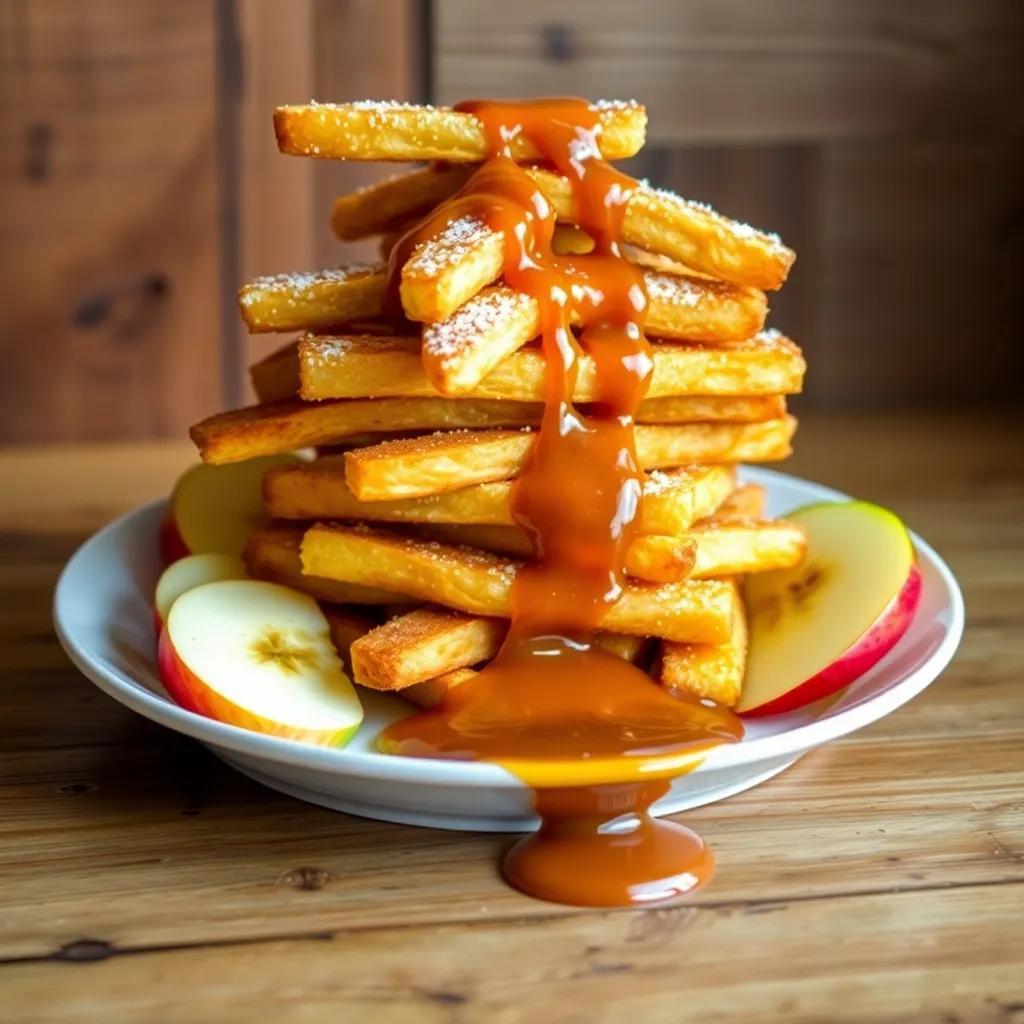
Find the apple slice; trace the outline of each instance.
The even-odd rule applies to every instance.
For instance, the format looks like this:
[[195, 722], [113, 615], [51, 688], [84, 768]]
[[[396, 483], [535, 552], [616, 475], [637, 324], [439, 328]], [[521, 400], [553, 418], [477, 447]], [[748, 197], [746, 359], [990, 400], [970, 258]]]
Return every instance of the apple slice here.
[[921, 580], [908, 530], [894, 513], [870, 503], [853, 501], [811, 505], [786, 516], [805, 529], [809, 547], [804, 562], [795, 568], [748, 575], [745, 586], [750, 632], [748, 664], [737, 712], [751, 718], [790, 711], [833, 694], [873, 667], [907, 631], [920, 600]]
[[184, 593], [200, 585], [221, 580], [237, 580], [249, 578], [243, 559], [234, 555], [203, 553], [184, 557], [172, 563], [161, 575], [156, 586], [154, 600], [154, 618], [157, 634], [161, 631], [174, 601]]
[[196, 464], [189, 469], [178, 479], [171, 496], [167, 513], [160, 527], [159, 540], [161, 554], [166, 565], [190, 554], [213, 552], [240, 556], [248, 536], [266, 524], [262, 499], [262, 480], [267, 470], [301, 460], [295, 454], [254, 458], [241, 462], [222, 465]]
[[249, 580], [228, 580], [203, 584], [181, 595], [172, 606], [159, 642], [158, 657], [161, 677], [170, 697], [188, 710], [243, 728], [328, 747], [344, 745], [355, 732], [363, 718], [362, 706], [333, 646], [327, 621], [314, 599], [278, 584]]

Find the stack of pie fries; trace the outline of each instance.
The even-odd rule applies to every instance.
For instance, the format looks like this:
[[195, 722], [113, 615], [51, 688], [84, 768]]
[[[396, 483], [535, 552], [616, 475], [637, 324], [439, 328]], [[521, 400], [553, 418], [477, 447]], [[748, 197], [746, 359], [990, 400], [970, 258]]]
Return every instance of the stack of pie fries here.
[[[313, 448], [318, 457], [269, 469], [262, 488], [270, 524], [251, 536], [244, 556], [252, 576], [285, 584], [323, 601], [336, 643], [361, 686], [399, 693], [421, 707], [434, 706], [451, 687], [471, 684], [476, 670], [495, 656], [507, 631], [514, 577], [534, 552], [510, 511], [513, 483], [528, 456], [541, 417], [545, 370], [536, 300], [503, 283], [503, 236], [474, 217], [460, 217], [410, 248], [399, 240], [463, 185], [486, 155], [485, 132], [475, 116], [446, 109], [391, 103], [285, 106], [274, 117], [281, 152], [330, 159], [420, 162], [424, 165], [335, 201], [330, 224], [340, 241], [379, 237], [382, 261], [256, 279], [241, 289], [238, 302], [249, 331], [299, 335], [250, 370], [260, 404], [213, 416], [191, 429], [203, 460], [217, 464]], [[627, 585], [604, 619], [598, 641], [669, 687], [734, 707], [740, 699], [746, 654], [746, 621], [739, 584], [742, 574], [793, 566], [804, 556], [805, 537], [793, 523], [765, 519], [762, 488], [737, 484], [736, 463], [777, 461], [788, 455], [796, 424], [785, 397], [800, 391], [806, 365], [796, 344], [765, 324], [768, 292], [782, 286], [795, 255], [776, 238], [677, 195], [643, 185], [629, 198], [623, 218], [624, 256], [643, 269], [649, 303], [646, 331], [653, 344], [653, 371], [634, 431], [638, 458], [646, 474], [639, 532], [625, 554]], [[557, 215], [556, 249], [585, 252], [593, 241], [575, 225], [571, 185], [548, 168], [532, 167], [529, 143], [517, 138], [512, 149]], [[631, 157], [644, 145], [647, 113], [634, 102], [601, 102], [599, 146], [606, 160]], [[579, 363], [573, 399], [583, 407], [595, 397], [595, 366], [586, 355]]]

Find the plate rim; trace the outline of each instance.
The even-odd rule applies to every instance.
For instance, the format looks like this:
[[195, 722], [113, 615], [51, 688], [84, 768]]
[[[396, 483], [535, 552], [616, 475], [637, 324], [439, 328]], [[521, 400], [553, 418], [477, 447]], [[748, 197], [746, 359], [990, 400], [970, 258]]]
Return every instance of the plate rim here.
[[[514, 790], [525, 788], [517, 778], [498, 765], [482, 762], [413, 758], [368, 751], [321, 747], [254, 732], [198, 715], [153, 692], [109, 662], [100, 662], [66, 626], [68, 594], [76, 576], [76, 566], [91, 548], [111, 534], [164, 510], [168, 500], [162, 497], [124, 513], [88, 537], [74, 552], [63, 568], [55, 588], [52, 609], [54, 627], [59, 642], [74, 666], [104, 693], [152, 721], [217, 747], [313, 770], [394, 782], [474, 788], [497, 787]], [[693, 773], [734, 767], [808, 750], [887, 716], [927, 688], [946, 669], [962, 639], [965, 615], [963, 598], [954, 574], [937, 552], [913, 530], [909, 531], [916, 550], [935, 572], [944, 587], [950, 621], [939, 645], [902, 681], [866, 701], [810, 723], [750, 741], [716, 748]], [[742, 479], [769, 485], [798, 485], [814, 499], [829, 501], [853, 500], [841, 491], [793, 475], [761, 467], [741, 467]]]

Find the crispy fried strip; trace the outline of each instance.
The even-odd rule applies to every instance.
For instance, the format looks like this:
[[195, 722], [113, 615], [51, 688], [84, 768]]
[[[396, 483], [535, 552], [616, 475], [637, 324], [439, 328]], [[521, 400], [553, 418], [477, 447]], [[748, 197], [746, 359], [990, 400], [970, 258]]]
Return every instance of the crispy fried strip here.
[[[478, 615], [507, 618], [511, 615], [511, 595], [518, 564], [489, 554], [365, 528], [320, 523], [306, 531], [302, 544], [303, 572], [368, 585], [386, 584], [419, 598]], [[717, 579], [656, 585], [627, 583], [619, 600], [609, 608], [602, 620], [603, 627], [617, 632], [689, 642], [722, 643], [730, 636], [733, 605], [733, 586]]]
[[309, 403], [293, 399], [219, 413], [193, 426], [189, 432], [205, 462], [222, 463], [244, 460], [260, 454], [284, 452], [306, 447], [335, 444], [348, 437], [381, 430], [398, 431], [432, 430], [454, 427], [514, 426], [536, 421], [539, 412], [532, 404], [489, 400], [456, 400], [436, 398], [393, 399]]
[[807, 542], [803, 529], [787, 520], [760, 521], [739, 519], [730, 521], [713, 517], [708, 520], [694, 525], [686, 535], [695, 542], [696, 558], [689, 577], [699, 579], [793, 567], [800, 564], [806, 552]]
[[746, 612], [736, 584], [730, 581], [732, 589], [732, 628], [727, 641], [718, 644], [662, 642], [659, 674], [661, 683], [670, 690], [704, 699], [710, 699], [729, 707], [737, 705], [741, 693], [747, 654], [747, 629]]
[[[647, 398], [671, 396], [760, 396], [799, 393], [806, 365], [798, 346], [775, 330], [767, 330], [745, 342], [725, 347], [691, 343], [669, 342], [654, 345], [652, 355], [654, 367]], [[370, 338], [314, 335], [301, 339], [298, 352], [302, 397], [309, 399], [437, 395], [437, 391], [422, 367], [418, 338]], [[526, 346], [502, 361], [464, 398], [498, 398], [525, 401], [542, 401], [545, 360], [541, 350]], [[593, 401], [597, 396], [596, 371], [591, 357], [582, 356], [573, 399], [579, 402]]]
[[400, 296], [405, 315], [412, 320], [426, 322], [442, 321], [449, 317], [465, 302], [501, 275], [504, 262], [504, 235], [489, 228], [478, 218], [465, 216], [451, 222], [436, 236], [422, 242], [415, 247], [401, 270]]
[[[311, 104], [277, 107], [273, 117], [279, 151], [286, 154], [329, 159], [376, 161], [418, 161], [441, 160], [453, 163], [481, 161], [489, 154], [483, 125], [475, 116], [446, 108], [383, 101], [373, 102]], [[645, 107], [631, 101], [606, 101], [591, 105], [599, 114], [598, 144], [605, 159], [620, 159], [635, 155], [644, 144], [647, 118]], [[539, 155], [523, 134], [511, 141], [511, 154], [516, 160], [537, 159]]]
[[[720, 509], [715, 515], [700, 521], [684, 532], [674, 535], [643, 535], [634, 539], [626, 551], [624, 568], [631, 577], [650, 582], [668, 582], [688, 578], [702, 579], [793, 567], [801, 562], [806, 552], [806, 536], [797, 525], [785, 520], [766, 521], [731, 517], [729, 511]], [[530, 558], [533, 554], [528, 537], [516, 527], [443, 524], [428, 524], [417, 527], [417, 534], [446, 543], [462, 544], [520, 559]]]
[[[532, 432], [499, 430], [480, 431], [453, 431], [389, 441], [345, 453], [345, 479], [355, 496], [363, 502], [423, 497], [482, 483], [512, 478], [520, 473], [537, 436]], [[788, 418], [752, 424], [710, 423], [636, 426], [634, 435], [639, 463], [643, 469], [662, 469], [697, 463], [708, 463], [777, 460], [788, 456], [796, 419]]]
[[443, 166], [429, 167], [391, 177], [387, 180], [372, 184], [335, 200], [332, 208], [331, 225], [336, 236], [343, 241], [356, 241], [373, 235], [393, 233], [405, 227], [409, 222], [423, 217], [465, 184], [474, 168], [459, 165]]
[[[425, 372], [441, 394], [456, 395], [471, 391], [493, 368], [539, 333], [539, 307], [535, 299], [502, 285], [483, 288], [456, 307], [449, 316], [424, 326], [422, 355]], [[693, 277], [680, 277], [649, 271], [644, 274], [650, 304], [646, 328], [650, 335], [713, 343], [744, 342], [763, 328], [767, 307], [764, 291]], [[491, 265], [477, 278], [461, 278], [463, 282], [488, 284]], [[435, 276], [438, 287], [451, 280], [446, 271]], [[414, 319], [423, 319], [406, 304], [406, 313]], [[436, 296], [423, 300], [436, 308]], [[410, 284], [410, 294], [420, 286]], [[455, 303], [457, 295], [445, 301]], [[416, 307], [422, 312], [427, 306]]]
[[714, 513], [714, 518], [720, 522], [727, 522], [741, 520], [759, 520], [764, 519], [766, 499], [764, 486], [756, 484], [742, 484], [737, 487]]
[[381, 315], [386, 283], [386, 266], [378, 262], [307, 272], [288, 273], [257, 278], [242, 287], [238, 294], [240, 313], [250, 332], [257, 333], [324, 329]]
[[[486, 483], [423, 498], [368, 502], [358, 501], [345, 483], [340, 460], [332, 456], [266, 473], [264, 480], [264, 500], [269, 516], [289, 520], [332, 519], [414, 523], [427, 522], [514, 525], [510, 504], [512, 485], [509, 481]], [[734, 473], [732, 466], [700, 466], [649, 474], [645, 483], [640, 524], [642, 534], [678, 534], [717, 508], [733, 489]]]
[[352, 645], [353, 679], [358, 683], [379, 690], [397, 690], [425, 681], [449, 671], [469, 667], [492, 658], [497, 652], [507, 630], [507, 623], [501, 619], [472, 616], [445, 608], [425, 607], [393, 618], [369, 632]]
[[[696, 544], [685, 534], [673, 535], [642, 535], [635, 538], [627, 548], [624, 557], [624, 568], [627, 574], [639, 580], [661, 583], [683, 579], [690, 575], [696, 556]], [[533, 557], [532, 546], [526, 534], [518, 527], [437, 523], [433, 524], [419, 524], [415, 529], [418, 535], [452, 544], [461, 544], [523, 560]]]
[[[770, 290], [780, 288], [796, 256], [777, 237], [732, 220], [701, 204], [690, 202], [670, 192], [641, 186], [628, 201], [623, 224], [624, 241], [638, 249], [671, 259], [675, 264], [656, 263], [656, 269], [676, 269], [678, 265], [724, 280]], [[407, 210], [409, 218], [419, 212], [424, 183], [420, 171], [388, 182], [387, 206], [382, 207], [389, 218], [397, 219], [399, 210]], [[575, 221], [571, 188], [567, 179], [547, 170], [532, 167], [529, 172], [555, 208], [559, 220], [571, 223]], [[387, 229], [363, 214], [361, 230], [370, 235]], [[460, 187], [452, 178], [448, 195], [440, 195], [440, 183], [435, 180], [434, 203], [441, 201]], [[375, 196], [369, 191], [359, 202], [369, 211]]]
[[[399, 690], [491, 659], [496, 655], [507, 631], [507, 621], [500, 619], [474, 616], [444, 608], [428, 606], [395, 617], [366, 633], [352, 645], [354, 681], [370, 688], [389, 691]], [[627, 660], [635, 660], [646, 643], [641, 637], [620, 634], [598, 633], [594, 638], [597, 643]]]
[[[407, 317], [432, 325], [424, 334], [427, 351], [452, 359], [455, 349], [484, 345], [489, 337], [508, 334], [503, 353], [492, 357], [477, 379], [503, 357], [539, 334], [539, 312], [536, 300], [503, 286], [487, 287], [501, 274], [504, 256], [502, 235], [488, 230], [481, 221], [466, 217], [452, 222], [438, 236], [417, 246], [401, 271], [400, 297]], [[345, 267], [257, 278], [239, 289], [240, 312], [251, 332], [317, 331], [382, 315], [388, 273], [384, 264], [358, 264]], [[723, 343], [742, 341], [763, 327], [767, 306], [764, 291], [695, 276], [679, 276], [648, 270], [644, 276], [649, 298], [647, 330], [653, 336]], [[478, 365], [486, 362], [484, 355], [473, 353]]]
[[251, 535], [247, 542], [243, 556], [249, 574], [254, 578], [279, 583], [308, 594], [320, 601], [341, 604], [390, 604], [399, 599], [393, 591], [334, 580], [303, 575], [299, 553], [303, 532], [302, 528], [286, 525], [272, 525]]
[[[701, 204], [690, 202], [668, 191], [642, 187], [634, 192], [627, 203], [622, 225], [623, 240], [642, 249], [665, 255], [689, 268], [722, 280], [775, 291], [784, 283], [796, 255], [778, 237], [732, 220]], [[575, 220], [571, 185], [567, 178], [540, 167], [528, 171], [554, 207], [559, 221]]]

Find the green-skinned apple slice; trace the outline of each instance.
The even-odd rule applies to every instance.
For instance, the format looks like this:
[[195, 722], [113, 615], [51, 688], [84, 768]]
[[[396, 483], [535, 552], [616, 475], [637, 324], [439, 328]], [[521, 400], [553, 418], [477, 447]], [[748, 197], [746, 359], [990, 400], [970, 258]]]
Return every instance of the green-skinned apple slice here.
[[737, 712], [750, 718], [787, 712], [829, 696], [870, 670], [907, 631], [919, 602], [922, 582], [909, 535], [901, 520], [890, 511], [865, 501], [816, 504], [786, 515], [788, 519], [804, 528], [808, 541], [807, 554], [801, 566], [747, 576], [745, 591], [750, 627], [748, 664]]
[[197, 464], [191, 467], [176, 482], [159, 535], [160, 552], [166, 565], [190, 554], [219, 553], [240, 556], [249, 535], [265, 525], [262, 498], [262, 481], [266, 470], [298, 461], [299, 456], [281, 455], [255, 458], [241, 462], [222, 465]]
[[249, 580], [230, 580], [203, 584], [182, 594], [172, 605], [159, 641], [158, 658], [161, 678], [170, 697], [181, 706], [199, 714], [251, 730], [317, 745], [344, 746], [362, 722], [363, 708], [333, 646], [327, 621], [314, 599], [278, 584]]
[[154, 601], [154, 619], [157, 633], [161, 630], [175, 600], [186, 592], [200, 585], [221, 580], [246, 579], [248, 574], [242, 559], [237, 556], [215, 553], [204, 553], [186, 556], [170, 564], [160, 576], [155, 590]]

